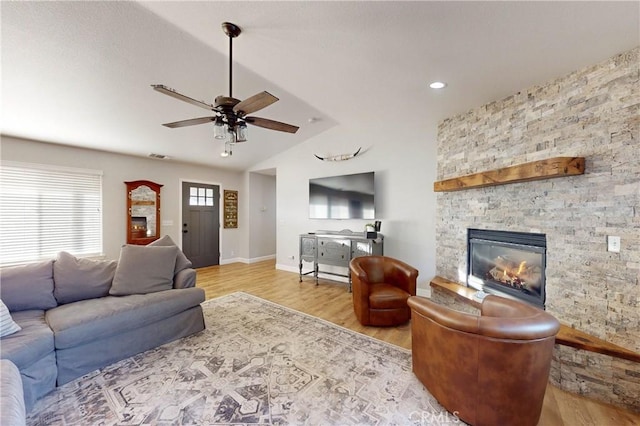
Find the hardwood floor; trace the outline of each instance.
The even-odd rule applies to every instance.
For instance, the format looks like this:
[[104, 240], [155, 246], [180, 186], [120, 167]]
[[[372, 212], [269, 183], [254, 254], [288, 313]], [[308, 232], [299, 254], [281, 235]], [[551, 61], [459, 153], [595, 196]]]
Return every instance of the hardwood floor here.
[[[298, 274], [276, 270], [274, 261], [266, 261], [247, 265], [240, 263], [197, 269], [197, 286], [205, 290], [207, 299], [214, 298], [238, 291], [242, 291], [326, 320], [336, 324], [407, 349], [411, 349], [411, 336], [409, 324], [398, 327], [386, 328], [366, 327], [359, 324], [353, 312], [351, 295], [347, 290], [345, 284], [322, 280], [318, 287], [309, 276], [299, 283]], [[584, 425], [605, 426], [640, 425], [640, 414], [627, 411], [558, 389], [552, 385], [548, 385], [540, 422], [540, 426], [580, 426]]]

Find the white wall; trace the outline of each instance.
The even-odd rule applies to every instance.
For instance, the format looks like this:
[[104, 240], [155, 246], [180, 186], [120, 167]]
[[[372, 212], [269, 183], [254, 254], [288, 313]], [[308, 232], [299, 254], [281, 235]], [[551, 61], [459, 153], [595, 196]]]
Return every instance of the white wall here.
[[[221, 264], [236, 260], [249, 260], [271, 255], [275, 246], [277, 269], [298, 271], [298, 234], [317, 230], [363, 230], [366, 220], [308, 220], [308, 179], [317, 177], [371, 171], [376, 171], [376, 218], [382, 221], [382, 232], [385, 236], [385, 254], [405, 261], [419, 269], [419, 286], [424, 294], [428, 292], [428, 283], [435, 273], [435, 195], [431, 187], [436, 176], [436, 129], [420, 122], [403, 121], [402, 125], [392, 129], [377, 120], [341, 125], [283, 153], [255, 166], [252, 170], [276, 169], [276, 177], [272, 178], [248, 172], [244, 174], [185, 164], [134, 157], [32, 141], [3, 136], [1, 140], [1, 159], [103, 170], [104, 230], [104, 247], [107, 258], [117, 258], [120, 247], [126, 240], [125, 180], [148, 179], [162, 184], [162, 220], [173, 220], [173, 226], [163, 226], [161, 231], [180, 243], [180, 180], [219, 183], [222, 189], [239, 190], [239, 229], [221, 229]], [[354, 159], [340, 162], [324, 162], [315, 158], [313, 154], [324, 156], [355, 152], [361, 146], [363, 152]], [[275, 237], [263, 232], [261, 222], [275, 224]], [[266, 194], [273, 194], [273, 179], [275, 179], [275, 201]], [[255, 211], [267, 206], [267, 216]]]
[[[428, 283], [435, 274], [435, 195], [432, 187], [436, 174], [436, 142], [437, 130], [422, 122], [400, 121], [398, 126], [391, 128], [377, 118], [373, 121], [353, 123], [338, 126], [306, 142], [255, 166], [253, 170], [277, 168], [277, 269], [298, 271], [298, 234], [319, 230], [336, 230], [349, 229], [361, 232], [368, 220], [308, 220], [308, 179], [318, 177], [372, 171], [376, 171], [376, 218], [382, 221], [382, 232], [385, 237], [385, 255], [398, 258], [416, 267], [420, 272], [418, 283], [424, 295], [428, 290]], [[324, 162], [317, 159], [314, 154], [321, 156], [354, 153], [361, 146], [364, 152], [353, 159], [339, 162]]]
[[[181, 180], [219, 184], [221, 191], [225, 189], [242, 190], [244, 183], [243, 173], [222, 171], [218, 169], [110, 153], [1, 136], [0, 157], [3, 160], [34, 163], [99, 170], [103, 170], [103, 243], [105, 256], [110, 259], [118, 259], [121, 245], [126, 242], [126, 190], [124, 181], [146, 179], [165, 185], [161, 189], [161, 220], [174, 222], [171, 226], [161, 225], [161, 235], [167, 234], [181, 246], [181, 219], [180, 184]], [[230, 257], [232, 251], [236, 257], [247, 258], [249, 254], [242, 238], [246, 239], [247, 225], [246, 211], [241, 209], [239, 213], [239, 223], [246, 228], [241, 231], [221, 228], [221, 262]], [[240, 203], [247, 202], [245, 195], [241, 194]]]
[[275, 256], [276, 252], [276, 177], [257, 173], [249, 173], [249, 260], [253, 261]]

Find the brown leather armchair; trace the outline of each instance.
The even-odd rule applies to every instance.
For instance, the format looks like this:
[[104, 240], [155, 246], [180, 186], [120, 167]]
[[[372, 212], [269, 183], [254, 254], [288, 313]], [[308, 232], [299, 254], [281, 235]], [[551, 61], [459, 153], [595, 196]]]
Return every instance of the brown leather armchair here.
[[410, 319], [411, 313], [407, 303], [408, 297], [416, 295], [416, 285], [418, 273], [416, 269], [401, 261], [390, 257], [380, 256], [362, 256], [351, 260], [350, 267], [352, 282], [354, 311], [361, 325], [384, 326], [393, 326], [405, 323]]
[[412, 312], [412, 350], [413, 370], [418, 378], [443, 407], [471, 425], [536, 425], [539, 420], [548, 379], [555, 337], [560, 325], [556, 319], [542, 310], [521, 302], [490, 295], [483, 300], [480, 317], [453, 310], [421, 297], [411, 297], [408, 302]]

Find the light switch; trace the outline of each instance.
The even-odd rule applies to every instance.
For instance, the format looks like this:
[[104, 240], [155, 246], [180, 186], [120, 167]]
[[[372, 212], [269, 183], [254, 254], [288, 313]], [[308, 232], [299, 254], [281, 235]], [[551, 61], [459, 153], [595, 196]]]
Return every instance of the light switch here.
[[621, 238], [618, 236], [608, 236], [607, 239], [607, 250], [610, 252], [620, 252], [621, 242]]

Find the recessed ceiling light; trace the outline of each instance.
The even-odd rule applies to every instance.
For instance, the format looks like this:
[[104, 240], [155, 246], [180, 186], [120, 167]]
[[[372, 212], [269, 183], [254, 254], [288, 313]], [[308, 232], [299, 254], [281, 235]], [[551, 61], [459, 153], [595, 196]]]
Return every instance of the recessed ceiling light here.
[[446, 87], [448, 85], [444, 82], [436, 81], [430, 84], [429, 87], [433, 89], [441, 89]]

